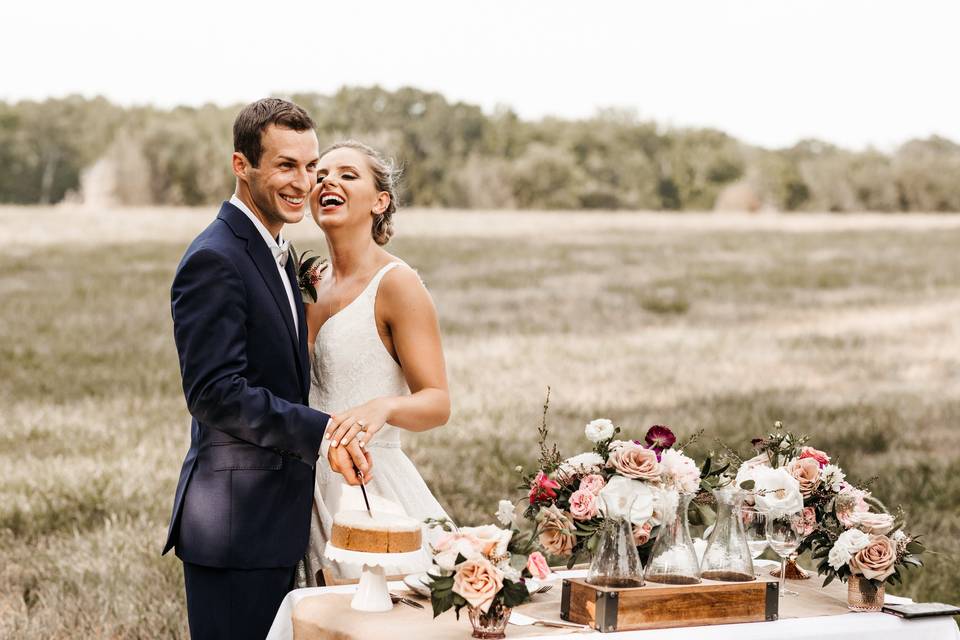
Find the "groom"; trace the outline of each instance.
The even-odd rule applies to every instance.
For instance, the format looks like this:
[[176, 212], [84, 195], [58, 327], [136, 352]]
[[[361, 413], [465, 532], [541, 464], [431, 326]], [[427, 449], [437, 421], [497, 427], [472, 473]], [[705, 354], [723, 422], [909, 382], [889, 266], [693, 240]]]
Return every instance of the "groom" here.
[[[174, 333], [188, 410], [192, 416], [191, 443], [180, 474], [164, 554], [174, 547], [183, 563], [190, 631], [193, 638], [265, 638], [283, 596], [292, 588], [296, 566], [307, 547], [317, 460], [329, 415], [307, 406], [310, 378], [305, 319], [294, 265], [281, 232], [283, 225], [303, 219], [311, 189], [315, 186], [319, 147], [312, 120], [300, 106], [278, 99], [264, 99], [246, 106], [235, 119], [233, 165], [237, 192], [223, 204], [216, 219], [190, 244], [177, 270], [171, 292]], [[356, 445], [351, 450], [331, 446], [327, 461], [351, 484], [361, 483], [354, 466], [369, 478], [370, 460]]]

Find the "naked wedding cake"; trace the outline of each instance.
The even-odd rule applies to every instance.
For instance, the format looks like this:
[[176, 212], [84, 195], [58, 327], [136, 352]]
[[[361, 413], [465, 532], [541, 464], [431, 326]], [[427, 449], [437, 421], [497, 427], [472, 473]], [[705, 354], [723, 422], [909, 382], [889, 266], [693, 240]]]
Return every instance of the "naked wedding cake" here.
[[401, 553], [415, 551], [421, 548], [421, 524], [416, 520], [404, 515], [380, 512], [371, 517], [367, 511], [357, 510], [349, 510], [336, 513], [333, 522], [331, 542], [335, 547], [346, 550], [377, 553]]

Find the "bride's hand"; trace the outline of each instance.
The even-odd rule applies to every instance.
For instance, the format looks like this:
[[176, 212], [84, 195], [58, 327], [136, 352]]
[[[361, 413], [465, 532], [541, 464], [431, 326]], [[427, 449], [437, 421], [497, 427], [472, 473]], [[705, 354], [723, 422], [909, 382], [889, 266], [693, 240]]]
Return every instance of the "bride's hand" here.
[[358, 440], [361, 447], [365, 447], [389, 419], [391, 403], [389, 398], [377, 398], [362, 405], [347, 410], [341, 413], [331, 416], [331, 421], [326, 431], [326, 438], [331, 440], [332, 447], [349, 445], [354, 438]]

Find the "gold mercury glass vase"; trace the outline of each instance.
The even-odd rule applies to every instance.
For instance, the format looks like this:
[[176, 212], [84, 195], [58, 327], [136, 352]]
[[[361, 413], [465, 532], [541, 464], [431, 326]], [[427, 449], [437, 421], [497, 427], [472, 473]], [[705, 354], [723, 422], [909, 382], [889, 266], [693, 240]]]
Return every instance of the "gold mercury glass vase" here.
[[885, 582], [878, 586], [870, 580], [858, 575], [851, 575], [848, 579], [848, 610], [859, 612], [876, 612], [881, 610], [884, 604], [885, 592]]

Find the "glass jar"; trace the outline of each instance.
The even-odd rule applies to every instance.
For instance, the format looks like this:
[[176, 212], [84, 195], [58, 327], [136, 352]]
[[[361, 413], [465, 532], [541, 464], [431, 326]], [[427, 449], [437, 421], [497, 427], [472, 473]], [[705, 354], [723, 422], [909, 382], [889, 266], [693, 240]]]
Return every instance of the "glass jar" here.
[[689, 533], [687, 511], [694, 494], [682, 494], [676, 491], [661, 491], [658, 499], [661, 524], [644, 576], [646, 581], [668, 584], [695, 584], [701, 582], [699, 566], [696, 553]]
[[485, 614], [480, 607], [469, 606], [468, 613], [473, 630], [471, 638], [494, 640], [505, 638], [505, 630], [510, 617], [511, 608], [503, 606], [501, 602], [493, 602]]
[[717, 507], [716, 520], [700, 565], [701, 578], [718, 581], [743, 582], [755, 580], [751, 553], [741, 518], [741, 509], [745, 497], [744, 493], [731, 485], [713, 491]]
[[601, 501], [601, 510], [605, 515], [603, 522], [597, 533], [599, 541], [593, 555], [587, 576], [587, 583], [598, 586], [620, 588], [643, 587], [643, 569], [636, 546], [630, 515], [636, 497], [615, 500], [602, 495], [597, 498]]

